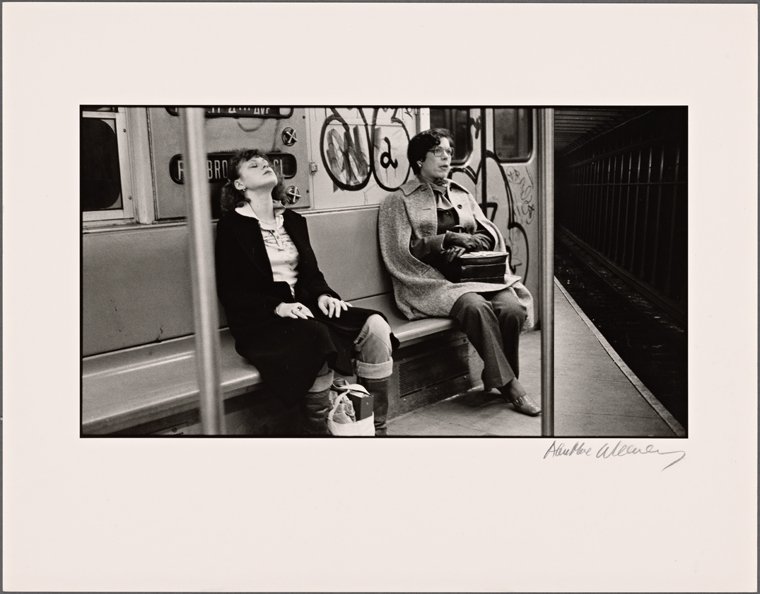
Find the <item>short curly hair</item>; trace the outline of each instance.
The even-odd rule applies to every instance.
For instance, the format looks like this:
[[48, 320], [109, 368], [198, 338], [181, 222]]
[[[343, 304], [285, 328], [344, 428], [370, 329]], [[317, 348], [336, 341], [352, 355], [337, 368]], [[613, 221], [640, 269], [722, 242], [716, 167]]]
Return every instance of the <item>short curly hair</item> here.
[[427, 152], [441, 144], [441, 140], [444, 138], [448, 139], [451, 146], [454, 147], [453, 138], [449, 130], [442, 128], [435, 128], [420, 132], [410, 140], [407, 150], [407, 154], [408, 160], [415, 174], [419, 174], [421, 168], [418, 162], [426, 159]]
[[[240, 166], [244, 163], [255, 157], [260, 157], [268, 159], [267, 154], [257, 149], [238, 149], [228, 161], [227, 180], [221, 191], [220, 204], [222, 213], [227, 213], [235, 209], [248, 203], [249, 199], [245, 197], [244, 193], [235, 187], [234, 181], [238, 179]], [[285, 188], [278, 174], [278, 181], [272, 190], [272, 200], [285, 204]]]

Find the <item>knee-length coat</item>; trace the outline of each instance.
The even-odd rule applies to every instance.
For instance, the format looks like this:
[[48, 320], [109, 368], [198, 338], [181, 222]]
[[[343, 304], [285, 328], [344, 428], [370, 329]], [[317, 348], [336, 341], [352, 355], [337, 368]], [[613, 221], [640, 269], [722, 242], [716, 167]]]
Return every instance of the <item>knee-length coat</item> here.
[[[352, 306], [338, 318], [328, 318], [319, 310], [317, 299], [324, 294], [341, 298], [327, 283], [319, 267], [310, 242], [306, 220], [296, 212], [286, 209], [283, 214], [284, 227], [299, 252], [298, 276], [293, 295], [287, 282], [275, 282], [258, 220], [233, 211], [223, 216], [217, 224], [216, 245], [217, 292], [227, 317], [237, 352], [254, 364], [271, 390], [282, 397], [298, 397], [306, 393], [325, 361], [338, 372], [347, 375], [352, 373], [353, 342], [369, 316], [380, 312]], [[316, 318], [307, 320], [283, 318], [275, 314], [275, 308], [282, 302], [300, 302], [309, 308]], [[392, 336], [394, 349], [399, 342]]]
[[[429, 317], [448, 317], [456, 300], [468, 291], [478, 293], [499, 291], [508, 287], [514, 291], [518, 299], [526, 308], [528, 316], [524, 325], [524, 330], [534, 326], [533, 300], [529, 291], [520, 281], [520, 277], [507, 273], [503, 284], [471, 282], [453, 283], [446, 279], [440, 271], [412, 255], [409, 243], [414, 239], [436, 236], [438, 223], [435, 197], [430, 185], [418, 178], [413, 178], [384, 200], [379, 209], [378, 228], [381, 254], [392, 279], [396, 303], [403, 314], [410, 319]], [[465, 188], [453, 181], [447, 180], [448, 196], [459, 217], [459, 223], [471, 234], [479, 223], [494, 239], [494, 251], [505, 251], [507, 246], [504, 238], [500, 231], [484, 214], [473, 197]]]

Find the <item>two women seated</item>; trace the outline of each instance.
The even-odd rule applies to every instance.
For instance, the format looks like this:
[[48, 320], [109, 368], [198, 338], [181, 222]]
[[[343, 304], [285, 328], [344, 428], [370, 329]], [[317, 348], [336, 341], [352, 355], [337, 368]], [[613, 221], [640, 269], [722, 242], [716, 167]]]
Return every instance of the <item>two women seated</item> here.
[[[326, 435], [333, 372], [355, 376], [374, 398], [375, 435], [385, 435], [393, 351], [399, 345], [382, 312], [350, 306], [330, 287], [319, 268], [310, 240], [306, 221], [299, 213], [282, 207], [283, 187], [265, 156], [257, 150], [243, 150], [234, 155], [222, 194], [222, 216], [217, 224], [216, 254], [217, 288], [238, 353], [255, 365], [271, 391], [284, 400], [298, 399], [302, 402], [304, 434]], [[503, 251], [506, 247], [502, 234], [483, 214], [470, 193], [446, 178], [451, 166], [451, 136], [444, 130], [430, 130], [413, 137], [408, 148], [409, 161], [417, 177], [400, 188], [381, 205], [379, 213], [379, 235], [382, 257], [393, 281], [396, 304], [408, 319], [432, 316], [455, 318], [484, 361], [483, 381], [486, 390], [498, 389], [518, 411], [534, 416], [540, 412], [517, 380], [519, 335], [530, 304], [530, 295], [517, 278], [507, 275], [502, 283], [450, 282], [444, 275], [447, 266], [464, 253], [485, 250]]]

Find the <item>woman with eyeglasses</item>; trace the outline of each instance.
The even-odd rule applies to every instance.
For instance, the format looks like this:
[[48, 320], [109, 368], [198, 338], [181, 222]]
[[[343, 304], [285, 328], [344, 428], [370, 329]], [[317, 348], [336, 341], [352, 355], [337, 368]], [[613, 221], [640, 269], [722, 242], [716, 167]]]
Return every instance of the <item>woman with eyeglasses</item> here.
[[486, 392], [497, 389], [518, 412], [532, 416], [540, 414], [540, 407], [533, 401], [519, 381], [519, 345], [520, 333], [532, 308], [532, 297], [516, 276], [507, 274], [493, 282], [451, 282], [451, 269], [462, 254], [480, 251], [507, 251], [506, 243], [500, 231], [483, 213], [471, 194], [464, 188], [448, 178], [453, 154], [452, 136], [446, 129], [432, 129], [420, 133], [411, 139], [407, 151], [408, 160], [416, 176], [384, 201], [379, 210], [379, 237], [382, 256], [392, 278], [396, 303], [403, 314], [410, 319], [429, 317], [452, 317], [465, 333], [484, 362], [482, 378]]
[[329, 391], [333, 381], [333, 370], [345, 375], [353, 375], [353, 359], [358, 380], [374, 397], [375, 435], [386, 435], [389, 382], [393, 367], [392, 352], [398, 343], [384, 317], [376, 311], [349, 306], [328, 284], [319, 268], [310, 242], [306, 220], [299, 213], [282, 207], [283, 187], [265, 156], [256, 149], [238, 151], [230, 160], [227, 180], [221, 195], [222, 216], [217, 225], [216, 248], [217, 291], [234, 339], [237, 352], [256, 366], [268, 388], [288, 403], [301, 398], [304, 404], [304, 431], [311, 435], [327, 435], [327, 416], [330, 406]]

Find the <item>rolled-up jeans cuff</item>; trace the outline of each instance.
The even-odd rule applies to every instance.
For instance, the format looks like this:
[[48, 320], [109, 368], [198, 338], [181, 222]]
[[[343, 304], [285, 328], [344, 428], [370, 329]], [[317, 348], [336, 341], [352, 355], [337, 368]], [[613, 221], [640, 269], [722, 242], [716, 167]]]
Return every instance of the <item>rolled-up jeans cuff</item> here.
[[358, 377], [369, 379], [383, 379], [392, 375], [393, 369], [393, 360], [391, 359], [387, 361], [379, 363], [369, 363], [359, 360], [356, 361], [356, 373]]
[[313, 393], [320, 392], [330, 388], [332, 384], [334, 375], [332, 370], [328, 368], [327, 372], [321, 374], [316, 377], [312, 385], [308, 390], [308, 392]]

